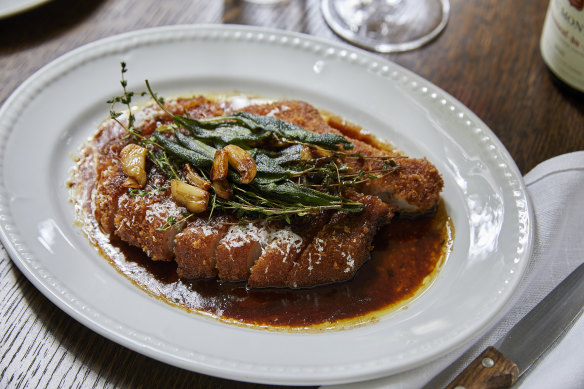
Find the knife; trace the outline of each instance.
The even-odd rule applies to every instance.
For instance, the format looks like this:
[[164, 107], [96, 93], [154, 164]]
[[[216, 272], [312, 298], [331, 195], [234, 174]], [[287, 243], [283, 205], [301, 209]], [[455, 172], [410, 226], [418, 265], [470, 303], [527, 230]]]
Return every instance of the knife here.
[[[508, 332], [505, 336], [492, 346], [488, 347], [448, 385], [446, 389], [484, 389], [507, 388], [512, 386], [522, 374], [526, 372], [576, 321], [583, 310], [584, 304], [584, 263], [577, 268]], [[444, 376], [450, 368], [444, 371], [423, 387], [433, 389], [440, 388], [444, 380]], [[453, 362], [450, 367], [456, 365], [460, 360]]]

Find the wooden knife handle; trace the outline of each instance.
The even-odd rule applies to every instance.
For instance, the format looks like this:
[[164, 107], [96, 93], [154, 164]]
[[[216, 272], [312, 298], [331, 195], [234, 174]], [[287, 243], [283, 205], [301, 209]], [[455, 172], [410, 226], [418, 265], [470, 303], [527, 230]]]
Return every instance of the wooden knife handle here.
[[518, 378], [519, 372], [517, 365], [506, 357], [494, 347], [488, 347], [464, 370], [447, 386], [447, 389], [461, 388], [470, 389], [488, 389], [507, 388], [512, 386]]

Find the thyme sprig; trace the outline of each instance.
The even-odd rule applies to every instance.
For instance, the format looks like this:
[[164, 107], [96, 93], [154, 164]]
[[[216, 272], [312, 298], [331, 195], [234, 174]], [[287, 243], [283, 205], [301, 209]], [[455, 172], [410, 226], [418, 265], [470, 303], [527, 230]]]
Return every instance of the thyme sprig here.
[[[164, 149], [160, 150], [152, 150], [152, 149], [148, 151], [148, 157], [158, 168], [162, 172], [168, 177], [172, 179], [181, 179], [178, 172], [180, 168], [178, 165], [177, 161], [169, 157], [167, 153]], [[156, 145], [155, 142], [151, 144]]]
[[[142, 132], [134, 127], [135, 121], [135, 116], [132, 111], [131, 103], [134, 96], [135, 92], [127, 90], [128, 83], [125, 77], [125, 74], [128, 70], [125, 62], [121, 62], [121, 78], [120, 83], [122, 87], [123, 93], [122, 95], [114, 97], [107, 101], [110, 106], [110, 117], [118, 123], [118, 124], [126, 129], [133, 140], [143, 139]], [[128, 122], [126, 126], [120, 119], [123, 114], [123, 112], [115, 110], [115, 106], [120, 103], [126, 106], [128, 114]], [[145, 96], [147, 92], [141, 92], [141, 96]]]
[[182, 214], [182, 218], [178, 219], [178, 220], [173, 216], [168, 216], [163, 226], [156, 228], [156, 230], [161, 231], [165, 231], [175, 226], [180, 226], [189, 220], [192, 217], [196, 215], [193, 213], [186, 212]]
[[129, 188], [129, 194], [132, 196], [145, 197], [152, 194], [162, 193], [166, 191], [171, 187], [167, 186], [164, 186], [160, 187], [153, 185], [149, 185], [142, 189], [136, 188]]

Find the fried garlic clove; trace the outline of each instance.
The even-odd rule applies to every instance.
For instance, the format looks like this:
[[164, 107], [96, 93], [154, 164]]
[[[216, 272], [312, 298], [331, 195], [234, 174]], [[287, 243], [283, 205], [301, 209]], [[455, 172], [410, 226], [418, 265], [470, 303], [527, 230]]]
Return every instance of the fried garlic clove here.
[[217, 196], [223, 199], [228, 200], [232, 198], [233, 194], [233, 190], [227, 180], [219, 180], [217, 181], [213, 181], [211, 185]]
[[142, 186], [140, 186], [138, 182], [133, 178], [128, 176], [122, 185], [122, 186], [126, 188], [140, 189], [144, 187]]
[[202, 177], [187, 163], [184, 167], [185, 178], [189, 184], [207, 191], [211, 186], [211, 182], [207, 181]]
[[177, 203], [185, 207], [189, 212], [196, 213], [204, 212], [207, 208], [209, 199], [209, 194], [207, 191], [182, 181], [175, 180], [171, 180], [171, 196]]
[[257, 172], [257, 167], [254, 160], [249, 153], [240, 147], [232, 144], [226, 146], [221, 150], [225, 150], [227, 154], [229, 166], [233, 167], [236, 171], [240, 174], [242, 182], [246, 184], [251, 182], [254, 179]]
[[121, 150], [120, 155], [123, 170], [132, 180], [128, 182], [136, 181], [134, 182], [142, 189], [145, 185], [147, 180], [146, 171], [146, 161], [147, 149], [135, 144], [129, 144]]
[[215, 152], [215, 153], [211, 170], [211, 177], [212, 181], [221, 181], [227, 178], [229, 164], [228, 166], [228, 155], [226, 149], [222, 149]]

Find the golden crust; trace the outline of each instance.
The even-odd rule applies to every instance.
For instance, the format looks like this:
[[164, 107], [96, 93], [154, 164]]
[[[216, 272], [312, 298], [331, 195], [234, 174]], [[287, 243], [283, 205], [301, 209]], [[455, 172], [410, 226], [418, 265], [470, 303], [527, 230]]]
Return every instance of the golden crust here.
[[[304, 219], [302, 225], [283, 226], [278, 224], [261, 222], [239, 225], [233, 217], [216, 215], [209, 220], [204, 216], [166, 228], [170, 217], [179, 221], [185, 210], [174, 202], [167, 191], [152, 193], [145, 196], [130, 196], [123, 184], [125, 177], [119, 161], [120, 150], [127, 144], [123, 128], [110, 119], [101, 126], [93, 141], [97, 180], [93, 196], [94, 215], [104, 232], [112, 234], [129, 244], [142, 248], [153, 260], [176, 261], [178, 275], [185, 278], [216, 277], [226, 281], [247, 280], [249, 285], [255, 287], [306, 287], [349, 279], [368, 258], [374, 236], [379, 226], [389, 221], [395, 211], [423, 212], [436, 206], [443, 186], [442, 178], [434, 166], [424, 159], [414, 159], [399, 155], [395, 160], [400, 168], [377, 179], [368, 181], [355, 190], [347, 191], [344, 195], [363, 203], [366, 207], [359, 213], [338, 212]], [[332, 128], [312, 105], [298, 101], [282, 101], [277, 103], [249, 106], [243, 110], [262, 115], [271, 115], [317, 133], [331, 132], [342, 133], [339, 129]], [[191, 117], [206, 117], [219, 115], [231, 110], [229, 104], [213, 102], [201, 96], [190, 99], [177, 99], [166, 104], [171, 111], [177, 113], [187, 112]], [[158, 124], [169, 121], [170, 117], [157, 107], [146, 107], [137, 117], [137, 124], [144, 134], [150, 134]], [[373, 171], [383, 167], [379, 159], [355, 158], [346, 163], [352, 168]], [[359, 140], [351, 139], [355, 146], [351, 151], [366, 156], [379, 156], [388, 153]], [[159, 187], [167, 185], [166, 179], [154, 170], [148, 176], [148, 183]]]
[[251, 268], [255, 262], [261, 255], [264, 244], [265, 235], [267, 235], [267, 226], [262, 223], [247, 223], [232, 225], [228, 232], [222, 239], [217, 247], [216, 254], [216, 266], [218, 275], [221, 280], [228, 281], [236, 281], [247, 280], [249, 276]]
[[213, 277], [217, 276], [216, 259], [216, 253], [217, 247], [220, 241], [225, 235], [231, 223], [236, 221], [228, 217], [216, 217], [210, 220], [205, 215], [189, 223], [187, 227], [176, 236], [175, 259], [178, 265], [177, 271], [178, 277], [189, 278], [198, 278]]
[[367, 181], [358, 188], [364, 193], [379, 196], [384, 201], [390, 204], [398, 211], [412, 213], [424, 213], [436, 207], [440, 199], [440, 195], [443, 185], [443, 180], [438, 171], [434, 166], [425, 159], [402, 158], [396, 160], [401, 169], [385, 175], [377, 179]]
[[[168, 190], [163, 192], [154, 192], [144, 196], [133, 196], [126, 193], [119, 197], [116, 215], [114, 220], [116, 228], [114, 234], [122, 240], [134, 246], [140, 247], [154, 260], [172, 261], [174, 257], [175, 236], [181, 229], [182, 223], [180, 222], [187, 210], [177, 204], [172, 199]], [[167, 179], [151, 171], [148, 180], [150, 184], [157, 187], [164, 187]], [[170, 217], [178, 223], [173, 225], [169, 224]]]
[[369, 258], [373, 239], [380, 224], [385, 221], [389, 210], [387, 205], [374, 196], [360, 196], [359, 200], [365, 205], [365, 209], [358, 213], [336, 212], [328, 223], [317, 234], [295, 263], [287, 278], [287, 285], [293, 287], [306, 287], [326, 283], [344, 281], [350, 279], [361, 266]]
[[[432, 209], [438, 204], [443, 184], [443, 180], [437, 169], [425, 159], [410, 158], [397, 153], [395, 160], [401, 169], [375, 180], [368, 181], [359, 188], [364, 193], [378, 196], [393, 206], [396, 210], [414, 213], [423, 213]], [[270, 114], [276, 117], [317, 133], [333, 132], [349, 137], [354, 146], [348, 153], [356, 153], [366, 156], [384, 156], [388, 153], [362, 141], [351, 137], [352, 133], [329, 126], [318, 110], [309, 104], [299, 101], [284, 101], [271, 104], [249, 107], [246, 111], [262, 115]], [[369, 171], [382, 169], [384, 163], [378, 160], [370, 159], [352, 159], [345, 162], [355, 170], [365, 170]]]
[[251, 269], [247, 284], [253, 287], [283, 287], [288, 286], [288, 276], [292, 268], [301, 254], [306, 248], [312, 240], [314, 236], [330, 220], [330, 214], [323, 213], [311, 218], [309, 223], [297, 223], [289, 227], [282, 226], [270, 242], [264, 249], [262, 254]]
[[125, 180], [125, 176], [121, 167], [117, 161], [113, 160], [111, 165], [102, 170], [98, 177], [98, 184], [93, 193], [93, 199], [94, 215], [104, 233], [110, 234], [115, 231], [115, 219], [118, 207], [118, 198], [127, 192], [127, 188], [122, 187]]

